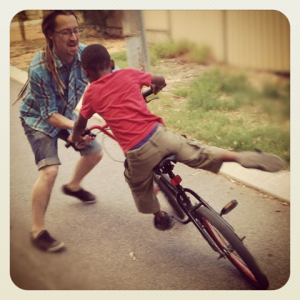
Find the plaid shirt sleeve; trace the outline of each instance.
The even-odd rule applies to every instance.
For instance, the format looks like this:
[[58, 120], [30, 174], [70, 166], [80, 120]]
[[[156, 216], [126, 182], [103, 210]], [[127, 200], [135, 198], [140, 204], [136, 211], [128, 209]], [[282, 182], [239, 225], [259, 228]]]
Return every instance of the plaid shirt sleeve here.
[[28, 125], [34, 129], [45, 133], [53, 137], [58, 133], [60, 129], [53, 126], [45, 120], [55, 113], [58, 113], [72, 120], [74, 120], [78, 117], [74, 111], [81, 97], [85, 90], [88, 81], [81, 69], [81, 52], [84, 47], [81, 43], [80, 45], [80, 50], [71, 68], [63, 64], [57, 57], [54, 52], [54, 56], [56, 57], [57, 69], [61, 80], [65, 86], [63, 97], [60, 93], [52, 75], [47, 69], [43, 60], [43, 51], [39, 52], [31, 62], [28, 73], [29, 84], [21, 102], [20, 109], [20, 116]]
[[44, 120], [48, 118], [53, 114], [58, 112], [56, 101], [56, 97], [55, 92], [53, 86], [51, 86], [49, 81], [47, 77], [44, 73], [43, 76], [36, 72], [31, 70], [29, 73], [31, 93], [35, 100], [35, 103], [40, 111], [40, 115]]

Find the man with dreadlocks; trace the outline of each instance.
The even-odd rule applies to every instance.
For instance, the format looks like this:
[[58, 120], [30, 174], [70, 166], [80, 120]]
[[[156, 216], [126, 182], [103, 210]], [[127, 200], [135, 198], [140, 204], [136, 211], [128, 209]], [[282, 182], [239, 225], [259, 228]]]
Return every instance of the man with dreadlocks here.
[[[54, 185], [60, 163], [57, 152], [57, 138], [67, 141], [73, 127], [76, 116], [74, 110], [83, 94], [88, 81], [81, 69], [81, 53], [85, 46], [79, 43], [79, 37], [82, 30], [78, 24], [77, 17], [73, 11], [55, 10], [43, 18], [42, 29], [46, 39], [46, 45], [44, 49], [36, 54], [30, 65], [28, 72], [28, 80], [17, 98], [21, 99], [20, 112], [21, 122], [34, 154], [39, 173], [38, 178], [31, 193], [33, 222], [31, 233], [31, 240], [37, 248], [52, 252], [59, 250], [64, 246], [63, 242], [54, 239], [45, 228], [44, 219], [49, 202], [52, 189]], [[87, 191], [81, 188], [80, 184], [82, 180], [102, 158], [102, 150], [100, 144], [87, 135], [81, 143], [73, 144], [75, 150], [80, 151], [81, 157], [78, 162], [71, 180], [62, 187], [62, 191], [66, 194], [77, 198], [86, 203], [95, 203], [95, 196]]]

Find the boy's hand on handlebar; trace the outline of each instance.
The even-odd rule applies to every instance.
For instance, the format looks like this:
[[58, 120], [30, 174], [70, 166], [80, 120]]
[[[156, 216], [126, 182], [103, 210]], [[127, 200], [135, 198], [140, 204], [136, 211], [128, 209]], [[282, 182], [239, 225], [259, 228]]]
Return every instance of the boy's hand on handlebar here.
[[79, 149], [83, 149], [86, 147], [84, 146], [88, 144], [95, 139], [95, 136], [88, 135], [88, 134], [83, 136], [80, 141], [74, 141], [72, 133], [68, 138], [68, 141], [74, 144], [75, 144], [76, 148]]
[[154, 95], [155, 93], [155, 95], [158, 94], [165, 86], [166, 85], [160, 86], [158, 86], [154, 84], [151, 84], [151, 87]]

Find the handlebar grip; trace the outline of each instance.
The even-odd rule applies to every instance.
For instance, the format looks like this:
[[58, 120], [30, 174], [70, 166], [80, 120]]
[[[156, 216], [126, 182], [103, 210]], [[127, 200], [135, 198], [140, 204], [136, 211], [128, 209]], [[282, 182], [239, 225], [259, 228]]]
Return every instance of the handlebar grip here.
[[72, 144], [69, 140], [65, 145], [66, 148], [69, 148]]
[[[92, 133], [89, 128], [86, 128], [82, 134], [80, 135], [83, 136], [88, 135], [92, 137], [96, 137], [96, 134]], [[69, 148], [72, 144], [76, 145], [75, 144], [70, 142], [71, 141], [67, 141], [65, 145], [66, 148]]]

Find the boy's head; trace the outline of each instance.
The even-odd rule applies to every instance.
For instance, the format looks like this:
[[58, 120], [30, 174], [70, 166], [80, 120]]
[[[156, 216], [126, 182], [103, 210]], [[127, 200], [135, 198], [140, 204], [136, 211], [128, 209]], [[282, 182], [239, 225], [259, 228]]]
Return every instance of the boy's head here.
[[105, 47], [99, 44], [91, 44], [93, 45], [88, 45], [83, 51], [81, 57], [81, 62], [82, 68], [85, 72], [90, 73], [96, 73], [100, 74], [100, 76], [104, 74], [105, 73], [111, 72], [114, 67], [114, 64], [110, 57], [109, 53]]

